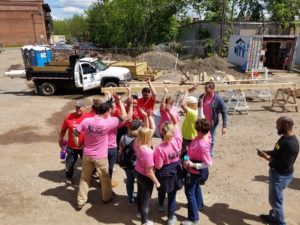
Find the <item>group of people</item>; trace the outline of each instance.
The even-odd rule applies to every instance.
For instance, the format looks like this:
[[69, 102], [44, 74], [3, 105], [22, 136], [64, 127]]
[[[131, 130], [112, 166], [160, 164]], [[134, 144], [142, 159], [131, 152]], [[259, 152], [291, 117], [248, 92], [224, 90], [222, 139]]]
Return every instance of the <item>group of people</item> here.
[[[225, 104], [222, 98], [215, 90], [215, 83], [207, 82], [204, 87], [205, 93], [197, 98], [189, 94], [197, 89], [197, 84], [186, 90], [180, 105], [185, 114], [180, 133], [179, 122], [180, 118], [172, 96], [168, 95], [167, 87], [160, 105], [160, 121], [158, 125], [161, 141], [156, 147], [152, 146], [152, 140], [156, 127], [153, 116], [153, 112], [156, 101], [156, 92], [149, 79], [147, 80], [148, 87], [142, 89], [142, 96], [139, 98], [131, 93], [130, 87], [128, 87], [128, 99], [123, 103], [121, 96], [108, 94], [105, 102], [95, 99], [91, 111], [86, 114], [83, 102], [79, 101], [75, 104], [76, 111], [67, 115], [62, 125], [58, 142], [61, 147], [64, 143], [64, 136], [68, 130], [66, 169], [67, 184], [71, 184], [75, 164], [79, 154], [82, 159], [82, 169], [77, 200], [77, 206], [78, 210], [82, 209], [86, 203], [91, 178], [96, 169], [101, 185], [102, 201], [108, 204], [115, 196], [112, 187], [111, 179], [115, 162], [119, 160], [119, 164], [125, 170], [126, 178], [126, 188], [129, 205], [137, 204], [137, 216], [141, 218], [141, 224], [154, 224], [148, 218], [149, 204], [154, 186], [158, 189], [158, 211], [164, 212], [164, 201], [167, 196], [168, 202], [167, 206], [168, 225], [176, 224], [177, 219], [175, 215], [177, 191], [184, 187], [185, 194], [188, 202], [188, 213], [187, 220], [183, 221], [182, 225], [199, 224], [199, 210], [203, 210], [204, 206], [201, 188], [208, 178], [209, 172], [208, 168], [212, 165], [217, 127], [219, 123], [219, 114], [222, 114], [222, 134], [226, 134], [227, 122], [227, 113]], [[271, 161], [275, 154], [268, 152], [259, 151], [259, 155]], [[276, 222], [278, 210], [273, 209], [269, 216]], [[294, 154], [293, 160], [289, 159], [291, 165], [298, 156]], [[137, 183], [137, 195], [134, 191], [135, 179]], [[288, 172], [292, 171], [292, 166]], [[297, 152], [294, 148], [293, 152]]]

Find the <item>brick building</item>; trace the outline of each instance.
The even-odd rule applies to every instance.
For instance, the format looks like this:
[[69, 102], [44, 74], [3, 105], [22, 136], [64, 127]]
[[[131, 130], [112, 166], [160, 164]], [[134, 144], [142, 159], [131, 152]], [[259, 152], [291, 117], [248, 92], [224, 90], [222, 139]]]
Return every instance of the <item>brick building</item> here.
[[48, 43], [50, 36], [52, 21], [50, 8], [48, 4], [44, 4], [44, 0], [0, 0], [0, 44], [4, 44], [4, 46], [11, 46], [28, 44], [43, 43]]

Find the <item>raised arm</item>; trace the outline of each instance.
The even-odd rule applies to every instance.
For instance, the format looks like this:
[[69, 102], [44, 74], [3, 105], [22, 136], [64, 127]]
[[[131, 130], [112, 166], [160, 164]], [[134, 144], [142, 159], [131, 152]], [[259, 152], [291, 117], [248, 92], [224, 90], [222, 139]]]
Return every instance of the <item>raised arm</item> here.
[[155, 89], [152, 84], [150, 79], [149, 79], [146, 81], [149, 86], [149, 87], [151, 91], [151, 97], [154, 101], [156, 98], [156, 94], [157, 94]]
[[171, 105], [170, 107], [169, 105], [165, 107], [166, 112], [168, 113], [171, 119], [171, 121], [174, 125], [177, 124], [178, 121], [174, 114], [171, 112]]
[[164, 89], [164, 93], [165, 92], [163, 97], [161, 101], [160, 107], [160, 111], [166, 110], [165, 109], [166, 104], [165, 103], [168, 92], [168, 90], [166, 86]]
[[152, 136], [154, 133], [156, 128], [153, 114], [153, 111], [149, 110], [147, 112], [149, 123], [149, 130], [150, 128], [152, 132]]
[[181, 107], [186, 114], [188, 110], [187, 104], [186, 106], [186, 102], [188, 95], [189, 91], [187, 89], [184, 94], [184, 96], [181, 102]]
[[128, 112], [126, 118], [125, 117], [124, 121], [128, 122], [126, 121], [130, 121], [132, 120], [133, 112], [133, 100], [131, 96], [129, 99], [128, 97], [127, 104], [128, 108]]
[[113, 95], [116, 105], [119, 105], [121, 113], [120, 119], [121, 117], [122, 121], [123, 119], [124, 121], [127, 116], [126, 110], [124, 105], [121, 99], [121, 97], [115, 94], [113, 94]]
[[189, 93], [192, 92], [197, 89], [198, 84], [195, 83], [192, 87], [186, 90], [183, 98], [181, 102], [181, 107], [186, 114], [188, 110], [187, 104], [186, 106], [186, 101]]
[[142, 109], [140, 108], [138, 108], [139, 112], [143, 115], [144, 121], [144, 125], [143, 126], [147, 128], [149, 128], [149, 121], [147, 113]]
[[125, 86], [127, 90], [128, 99], [130, 99], [132, 97], [132, 93], [131, 89], [129, 85], [125, 84]]

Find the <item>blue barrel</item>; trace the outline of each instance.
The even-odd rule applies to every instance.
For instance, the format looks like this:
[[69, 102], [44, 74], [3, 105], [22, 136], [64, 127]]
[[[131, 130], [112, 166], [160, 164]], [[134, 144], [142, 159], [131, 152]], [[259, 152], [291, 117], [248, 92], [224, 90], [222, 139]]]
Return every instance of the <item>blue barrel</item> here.
[[51, 62], [52, 60], [52, 54], [51, 50], [46, 49], [44, 50], [37, 50], [31, 49], [30, 52], [30, 60], [31, 66], [38, 66], [42, 67], [46, 65], [44, 64]]

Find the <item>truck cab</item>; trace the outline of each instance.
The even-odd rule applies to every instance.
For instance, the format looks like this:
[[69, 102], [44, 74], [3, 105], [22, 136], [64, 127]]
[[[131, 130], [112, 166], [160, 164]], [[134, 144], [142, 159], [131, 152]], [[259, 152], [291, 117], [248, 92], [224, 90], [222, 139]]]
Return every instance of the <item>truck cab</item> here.
[[82, 58], [76, 62], [74, 70], [74, 78], [76, 87], [83, 88], [84, 91], [100, 87], [118, 87], [120, 82], [126, 82], [131, 80], [131, 75], [129, 69], [125, 68], [117, 67], [110, 67], [101, 61], [97, 59], [93, 58]]

